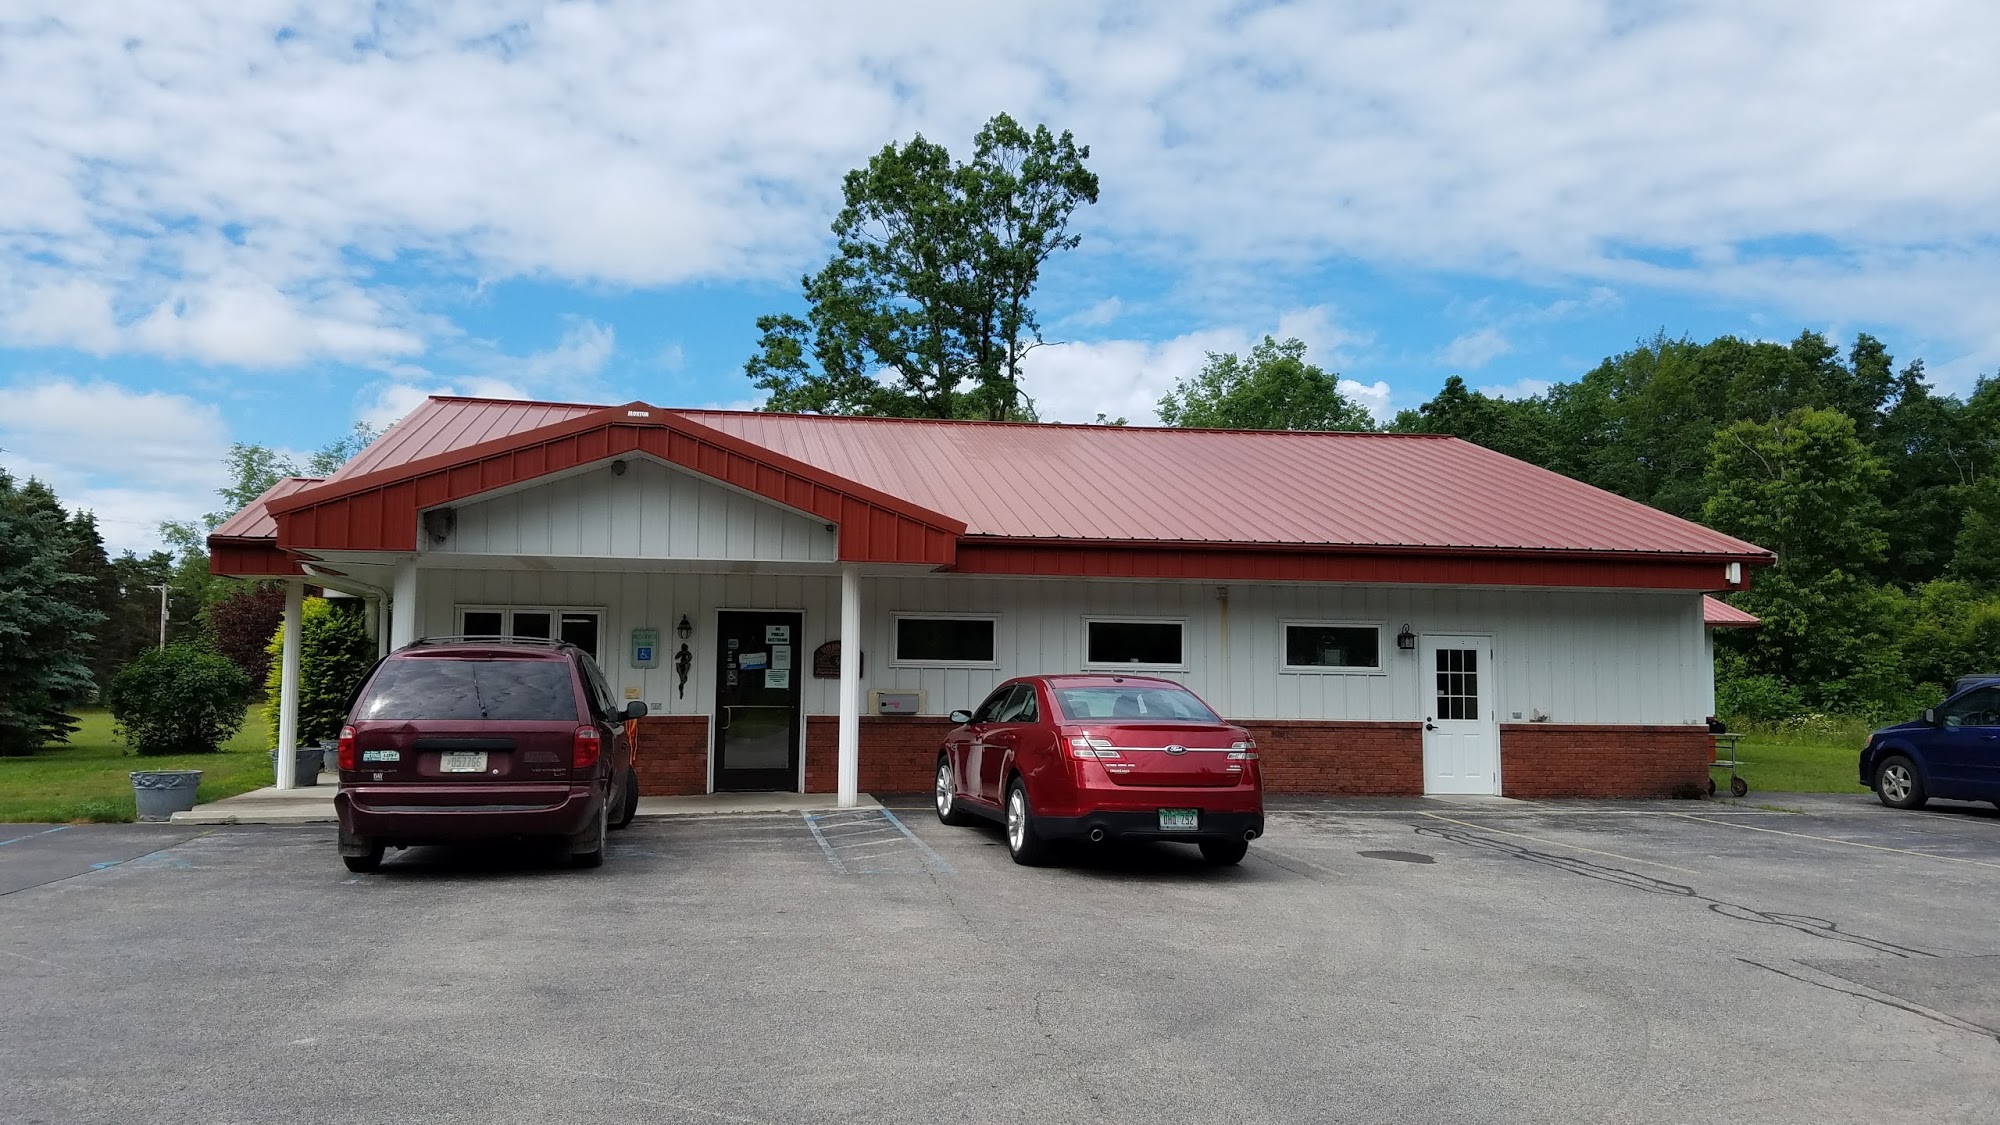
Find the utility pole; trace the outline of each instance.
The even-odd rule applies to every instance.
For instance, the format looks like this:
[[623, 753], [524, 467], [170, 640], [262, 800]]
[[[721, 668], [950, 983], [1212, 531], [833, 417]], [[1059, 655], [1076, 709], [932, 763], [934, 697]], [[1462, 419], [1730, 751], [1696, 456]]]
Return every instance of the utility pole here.
[[159, 647], [164, 648], [167, 643], [167, 630], [169, 609], [168, 596], [171, 588], [170, 584], [160, 584], [147, 587], [159, 591], [161, 596], [160, 601], [159, 630]]

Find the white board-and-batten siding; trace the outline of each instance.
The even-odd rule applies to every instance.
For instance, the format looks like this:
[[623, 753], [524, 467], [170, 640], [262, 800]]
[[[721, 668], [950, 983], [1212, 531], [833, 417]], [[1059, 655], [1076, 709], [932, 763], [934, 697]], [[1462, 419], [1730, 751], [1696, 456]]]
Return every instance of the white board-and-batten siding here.
[[[1448, 587], [1229, 585], [1224, 599], [1215, 584], [930, 576], [863, 579], [865, 689], [922, 689], [928, 714], [973, 707], [999, 682], [1019, 674], [1082, 671], [1086, 617], [1163, 618], [1184, 621], [1185, 671], [1161, 673], [1186, 683], [1224, 714], [1236, 719], [1406, 721], [1424, 718], [1428, 680], [1415, 652], [1397, 649], [1394, 636], [1407, 624], [1417, 634], [1490, 634], [1494, 642], [1498, 720], [1524, 722], [1540, 710], [1554, 723], [1697, 724], [1710, 712], [1712, 688], [1698, 593], [1500, 590]], [[432, 635], [456, 633], [458, 606], [522, 605], [597, 608], [604, 610], [602, 663], [614, 688], [637, 687], [657, 713], [706, 714], [713, 708], [716, 612], [723, 609], [791, 609], [804, 613], [797, 656], [808, 714], [837, 712], [837, 681], [810, 677], [810, 651], [839, 633], [839, 580], [832, 575], [446, 570], [421, 570], [422, 629]], [[995, 619], [995, 667], [900, 666], [892, 659], [896, 613], [991, 614]], [[1371, 624], [1382, 628], [1379, 673], [1282, 672], [1282, 626], [1287, 621]], [[635, 628], [658, 628], [666, 651], [655, 669], [629, 668], [629, 632]], [[683, 697], [675, 689], [673, 628], [684, 614], [694, 626], [692, 672]]]
[[458, 506], [450, 534], [427, 550], [441, 554], [591, 558], [786, 562], [831, 562], [835, 559], [836, 535], [825, 523], [649, 459], [633, 457], [618, 474], [610, 464]]

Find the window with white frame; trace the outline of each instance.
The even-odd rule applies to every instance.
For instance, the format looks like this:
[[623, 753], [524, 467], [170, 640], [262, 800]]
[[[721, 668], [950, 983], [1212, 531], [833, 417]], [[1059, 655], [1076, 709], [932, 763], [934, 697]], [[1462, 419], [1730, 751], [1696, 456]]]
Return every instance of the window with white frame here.
[[1085, 618], [1085, 666], [1096, 668], [1185, 669], [1184, 621], [1179, 619], [1141, 618], [1093, 618]]
[[1375, 623], [1328, 622], [1318, 621], [1286, 621], [1281, 623], [1283, 651], [1282, 665], [1285, 672], [1360, 673], [1381, 673], [1382, 624]]
[[542, 606], [459, 606], [457, 610], [459, 634], [465, 636], [534, 639], [558, 639], [577, 646], [596, 659], [599, 655], [603, 610], [597, 608]]
[[895, 631], [892, 663], [897, 665], [997, 667], [995, 638], [996, 617], [955, 614], [896, 614], [893, 622]]

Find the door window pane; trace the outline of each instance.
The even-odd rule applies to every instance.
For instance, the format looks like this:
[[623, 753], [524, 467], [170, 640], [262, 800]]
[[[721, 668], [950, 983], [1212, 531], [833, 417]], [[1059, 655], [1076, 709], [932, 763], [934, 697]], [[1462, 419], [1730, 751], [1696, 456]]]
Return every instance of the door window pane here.
[[511, 635], [518, 638], [550, 639], [551, 635], [551, 614], [545, 611], [517, 611], [512, 614]]
[[999, 716], [1011, 708], [1011, 703], [1016, 693], [1021, 689], [1021, 685], [1010, 685], [998, 689], [984, 701], [975, 713], [973, 721], [977, 723], [989, 723], [999, 721]]
[[1450, 720], [1467, 720], [1479, 718], [1479, 703], [1477, 650], [1438, 649], [1435, 653], [1436, 718]]
[[463, 616], [462, 634], [467, 636], [488, 637], [497, 637], [505, 635], [503, 615], [500, 611], [466, 611]]
[[1087, 625], [1087, 663], [1095, 665], [1133, 664], [1178, 666], [1182, 664], [1182, 625], [1178, 622], [1141, 622], [1089, 621]]
[[1373, 626], [1352, 626], [1299, 624], [1285, 626], [1285, 665], [1292, 668], [1343, 668], [1376, 669], [1380, 668], [1380, 628]]
[[896, 620], [896, 640], [895, 659], [904, 662], [952, 662], [993, 663], [995, 622], [991, 619], [901, 617]]
[[598, 653], [599, 617], [593, 613], [566, 613], [560, 615], [560, 639], [581, 648], [595, 659]]

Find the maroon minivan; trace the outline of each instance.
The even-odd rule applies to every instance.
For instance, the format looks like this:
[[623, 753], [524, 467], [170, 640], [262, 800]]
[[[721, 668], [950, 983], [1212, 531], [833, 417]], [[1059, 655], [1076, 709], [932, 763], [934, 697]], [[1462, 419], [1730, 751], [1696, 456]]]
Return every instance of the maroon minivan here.
[[619, 707], [594, 661], [582, 649], [562, 642], [491, 638], [420, 639], [381, 660], [358, 690], [338, 742], [339, 787], [335, 796], [341, 854], [348, 869], [362, 873], [378, 868], [387, 848], [507, 837], [542, 837], [562, 840], [574, 865], [592, 867], [603, 863], [607, 829], [627, 826], [637, 810], [637, 782], [624, 721], [646, 713], [643, 701]]

